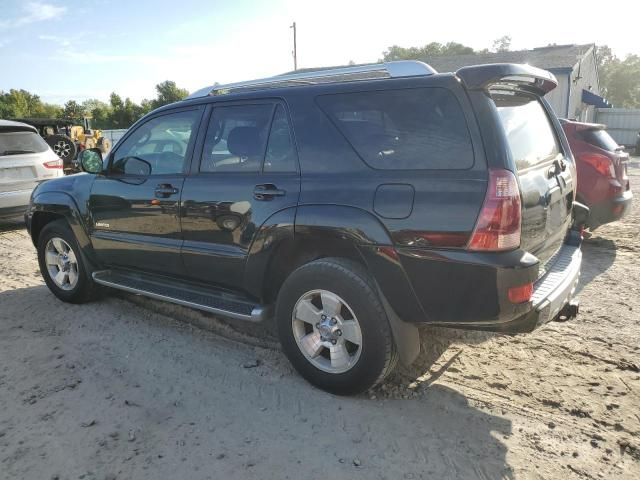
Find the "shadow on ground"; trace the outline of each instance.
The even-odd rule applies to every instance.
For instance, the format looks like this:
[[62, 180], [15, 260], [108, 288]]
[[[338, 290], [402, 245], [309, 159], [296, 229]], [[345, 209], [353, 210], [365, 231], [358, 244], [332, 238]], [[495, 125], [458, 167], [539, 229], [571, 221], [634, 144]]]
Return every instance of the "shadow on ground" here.
[[23, 230], [25, 228], [25, 224], [23, 220], [19, 219], [0, 219], [0, 233], [11, 231], [19, 230]]
[[608, 270], [613, 264], [615, 260], [617, 252], [617, 247], [615, 241], [594, 234], [592, 237], [583, 241], [582, 248], [583, 258], [582, 263], [580, 280], [578, 288], [578, 294], [582, 291], [584, 287], [594, 280], [598, 276]]
[[[177, 328], [172, 320], [114, 297], [83, 305], [62, 304], [42, 286], [0, 292], [0, 363], [2, 367], [0, 426], [5, 434], [0, 442], [0, 461], [4, 472], [14, 478], [50, 478], [53, 472], [61, 478], [77, 478], [91, 470], [97, 479], [113, 473], [119, 478], [280, 478], [300, 478], [300, 459], [304, 459], [304, 478], [454, 478], [477, 479], [514, 478], [503, 439], [513, 434], [511, 421], [476, 408], [459, 391], [431, 383], [419, 399], [372, 401], [368, 397], [342, 398], [318, 391], [295, 375], [279, 353], [228, 341], [199, 329]], [[257, 368], [243, 369], [243, 358], [257, 355], [263, 360]], [[78, 422], [86, 417], [96, 420], [91, 428], [78, 428]], [[55, 422], [39, 420], [55, 410]], [[135, 441], [130, 439], [132, 425], [136, 427]], [[330, 405], [329, 418], [313, 412], [325, 412]], [[42, 442], [51, 436], [59, 441]], [[72, 375], [74, 388], [68, 387]], [[183, 431], [195, 433], [177, 436]]]

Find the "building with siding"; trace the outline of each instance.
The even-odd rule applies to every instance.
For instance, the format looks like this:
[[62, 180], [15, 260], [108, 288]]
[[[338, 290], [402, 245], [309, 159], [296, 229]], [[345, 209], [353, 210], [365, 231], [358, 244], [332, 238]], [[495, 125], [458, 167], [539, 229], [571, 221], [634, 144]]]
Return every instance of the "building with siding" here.
[[434, 57], [421, 59], [432, 66], [439, 72], [453, 72], [464, 66], [491, 63], [524, 63], [550, 71], [555, 75], [558, 81], [558, 87], [547, 95], [547, 99], [559, 117], [574, 119], [582, 121], [595, 121], [595, 108], [601, 108], [610, 106], [600, 95], [595, 44], [586, 45], [555, 45], [527, 50]]

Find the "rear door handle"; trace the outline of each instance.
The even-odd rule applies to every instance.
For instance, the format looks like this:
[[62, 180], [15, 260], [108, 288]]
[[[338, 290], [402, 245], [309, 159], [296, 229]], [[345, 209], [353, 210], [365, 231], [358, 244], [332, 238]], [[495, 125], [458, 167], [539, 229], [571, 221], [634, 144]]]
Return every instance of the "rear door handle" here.
[[169, 184], [159, 184], [155, 189], [155, 196], [158, 198], [166, 198], [170, 196], [178, 193], [179, 191], [178, 189]]
[[278, 188], [273, 184], [260, 184], [255, 186], [253, 194], [256, 200], [269, 200], [277, 196], [285, 196], [287, 191]]

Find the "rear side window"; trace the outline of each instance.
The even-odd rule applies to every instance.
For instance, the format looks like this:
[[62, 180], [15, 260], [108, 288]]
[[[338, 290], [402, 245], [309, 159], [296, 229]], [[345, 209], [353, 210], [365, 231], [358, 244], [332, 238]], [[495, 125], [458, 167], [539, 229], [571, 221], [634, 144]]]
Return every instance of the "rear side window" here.
[[579, 133], [579, 135], [583, 140], [592, 145], [600, 148], [610, 152], [614, 152], [620, 148], [616, 141], [604, 130], [600, 129], [594, 130], [587, 130]]
[[282, 105], [278, 105], [275, 112], [267, 146], [264, 168], [264, 172], [276, 172], [280, 173], [297, 171], [297, 159], [286, 114]]
[[256, 105], [243, 105], [215, 107], [209, 123], [200, 169], [201, 172], [258, 172], [261, 167], [268, 138], [269, 128], [274, 108], [272, 104], [260, 104]]
[[38, 153], [46, 151], [49, 148], [47, 144], [38, 134], [31, 132], [24, 131], [22, 132], [4, 132], [0, 133], [0, 156], [6, 156], [33, 153]]
[[473, 165], [474, 159], [470, 136], [461, 107], [453, 93], [443, 88], [420, 88], [330, 95], [318, 97], [318, 103], [362, 158], [373, 168], [406, 170], [417, 169], [467, 169]]
[[539, 100], [534, 96], [515, 94], [511, 92], [492, 92], [492, 97], [496, 105], [517, 169], [522, 170], [554, 158], [560, 153], [558, 142], [549, 119]]

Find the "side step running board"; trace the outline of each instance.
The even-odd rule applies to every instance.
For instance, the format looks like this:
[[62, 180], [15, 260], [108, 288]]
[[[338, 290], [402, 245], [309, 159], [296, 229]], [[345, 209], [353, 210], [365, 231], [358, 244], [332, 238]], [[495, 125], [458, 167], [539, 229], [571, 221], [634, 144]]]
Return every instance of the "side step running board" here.
[[173, 303], [235, 319], [256, 322], [262, 321], [268, 317], [269, 311], [268, 307], [258, 304], [240, 296], [223, 290], [216, 290], [196, 285], [183, 283], [162, 277], [149, 275], [142, 275], [126, 271], [112, 270], [95, 271], [92, 275], [94, 281], [99, 284], [156, 299]]

